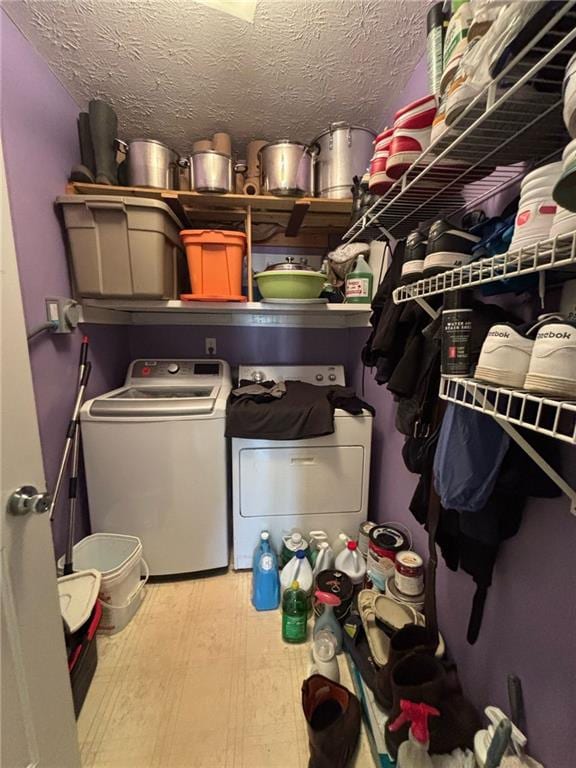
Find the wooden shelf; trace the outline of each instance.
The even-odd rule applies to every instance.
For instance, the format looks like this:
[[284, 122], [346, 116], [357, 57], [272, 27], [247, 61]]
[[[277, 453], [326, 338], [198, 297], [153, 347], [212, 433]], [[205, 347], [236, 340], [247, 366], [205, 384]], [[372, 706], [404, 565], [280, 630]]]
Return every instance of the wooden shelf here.
[[138, 325], [226, 325], [335, 328], [368, 327], [371, 310], [370, 305], [339, 304], [312, 304], [308, 305], [284, 304], [270, 304], [263, 302], [187, 302], [176, 300], [161, 301], [130, 299], [83, 299], [82, 304], [82, 323]]
[[[240, 222], [245, 220], [247, 208], [251, 207], [253, 223], [278, 224], [286, 228], [292, 219], [292, 232], [298, 233], [300, 226], [310, 228], [330, 227], [336, 230], [344, 230], [349, 224], [352, 203], [351, 199], [340, 200], [323, 198], [291, 197], [277, 197], [264, 195], [222, 194], [199, 193], [191, 191], [165, 190], [137, 187], [112, 186], [74, 182], [69, 185], [71, 193], [97, 195], [136, 196], [159, 200], [168, 204], [180, 218], [190, 221], [223, 222], [221, 221]], [[294, 226], [296, 220], [298, 225]]]

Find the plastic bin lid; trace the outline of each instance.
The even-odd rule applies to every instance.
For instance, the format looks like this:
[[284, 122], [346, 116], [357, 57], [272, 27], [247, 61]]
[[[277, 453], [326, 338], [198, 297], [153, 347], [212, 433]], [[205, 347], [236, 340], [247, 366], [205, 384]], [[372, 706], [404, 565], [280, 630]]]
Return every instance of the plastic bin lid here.
[[183, 225], [172, 209], [165, 202], [153, 198], [130, 196], [102, 195], [90, 195], [72, 194], [59, 196], [54, 200], [57, 205], [77, 204], [75, 205], [84, 204], [96, 203], [99, 208], [103, 208], [108, 207], [112, 209], [120, 203], [127, 207], [153, 208], [164, 212], [169, 215], [180, 231]]
[[75, 632], [89, 619], [99, 594], [101, 579], [101, 575], [99, 571], [91, 569], [82, 571], [58, 578], [58, 586], [61, 614], [71, 633]]

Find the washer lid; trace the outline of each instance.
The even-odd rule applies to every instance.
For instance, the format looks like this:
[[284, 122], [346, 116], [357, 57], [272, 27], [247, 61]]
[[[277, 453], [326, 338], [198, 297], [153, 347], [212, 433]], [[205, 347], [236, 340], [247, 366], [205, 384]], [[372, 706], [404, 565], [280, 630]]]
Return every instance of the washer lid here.
[[185, 416], [211, 413], [214, 409], [215, 403], [221, 387], [199, 386], [144, 386], [129, 386], [95, 399], [90, 407], [90, 415], [100, 417], [108, 416], [115, 417], [168, 417]]

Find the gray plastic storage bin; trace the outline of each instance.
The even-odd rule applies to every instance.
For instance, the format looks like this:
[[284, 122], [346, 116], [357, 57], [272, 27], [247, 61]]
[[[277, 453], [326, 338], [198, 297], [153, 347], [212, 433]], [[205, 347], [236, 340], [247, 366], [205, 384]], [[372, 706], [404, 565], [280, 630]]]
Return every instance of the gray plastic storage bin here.
[[107, 298], [139, 298], [162, 299], [178, 298], [179, 292], [186, 287], [179, 284], [178, 276], [185, 272], [184, 254], [179, 235], [183, 225], [166, 204], [160, 201], [145, 198], [101, 195], [65, 195], [57, 198], [56, 203], [61, 206], [69, 243], [69, 253], [76, 290], [80, 297]]

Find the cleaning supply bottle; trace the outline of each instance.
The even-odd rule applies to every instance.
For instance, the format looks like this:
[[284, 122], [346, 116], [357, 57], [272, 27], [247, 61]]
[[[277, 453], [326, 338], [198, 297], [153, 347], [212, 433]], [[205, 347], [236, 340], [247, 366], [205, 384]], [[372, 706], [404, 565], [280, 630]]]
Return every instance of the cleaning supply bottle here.
[[304, 643], [307, 637], [308, 602], [306, 593], [300, 589], [298, 581], [294, 581], [284, 593], [282, 599], [282, 637], [285, 642], [292, 643]]
[[340, 678], [338, 661], [336, 655], [336, 641], [334, 635], [328, 630], [322, 630], [315, 635], [311, 648], [311, 662], [308, 673], [308, 677], [314, 674], [320, 674], [336, 683], [340, 683]]
[[319, 530], [315, 531], [310, 531], [309, 536], [309, 560], [312, 566], [314, 567], [318, 554], [318, 550], [320, 543], [328, 541], [328, 536], [326, 532]]
[[317, 634], [325, 630], [329, 631], [333, 634], [336, 644], [336, 653], [340, 653], [342, 649], [343, 637], [343, 632], [342, 628], [334, 614], [334, 608], [340, 606], [341, 601], [338, 596], [328, 592], [317, 590], [315, 593], [316, 600], [324, 606], [323, 612], [316, 618], [313, 633], [315, 639]]
[[304, 551], [299, 549], [288, 563], [283, 569], [280, 577], [282, 592], [289, 588], [292, 583], [297, 580], [302, 590], [308, 595], [311, 593], [313, 582], [312, 569]]
[[283, 536], [283, 544], [280, 556], [280, 568], [284, 568], [287, 563], [292, 559], [298, 550], [304, 550], [308, 556], [309, 547], [308, 543], [300, 531], [294, 530], [287, 536]]
[[338, 535], [334, 542], [332, 547], [335, 558], [344, 550], [347, 548], [347, 545], [351, 538], [345, 533], [341, 531]]
[[355, 266], [351, 272], [345, 277], [345, 294], [347, 303], [357, 303], [370, 304], [372, 301], [372, 293], [373, 273], [371, 268], [362, 254], [357, 259]]
[[262, 531], [260, 541], [255, 551], [252, 578], [252, 605], [259, 611], [273, 610], [278, 607], [280, 600], [280, 586], [277, 561], [276, 555], [270, 545], [268, 531]]
[[336, 569], [341, 571], [347, 574], [354, 585], [358, 585], [363, 582], [366, 572], [366, 563], [357, 548], [357, 542], [350, 540], [347, 544], [346, 548], [336, 557], [335, 564]]
[[395, 720], [387, 726], [391, 732], [397, 731], [407, 723], [411, 723], [408, 739], [400, 745], [396, 761], [397, 768], [433, 768], [433, 761], [428, 753], [429, 745], [429, 738], [428, 717], [433, 716], [439, 716], [440, 712], [436, 708], [424, 703], [415, 703], [401, 698], [400, 703], [401, 712]]
[[334, 564], [334, 554], [332, 549], [327, 541], [319, 542], [313, 568], [313, 575], [314, 580], [319, 572], [333, 568]]

